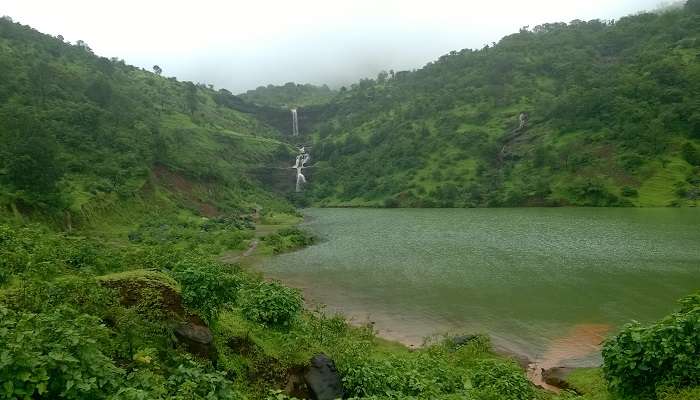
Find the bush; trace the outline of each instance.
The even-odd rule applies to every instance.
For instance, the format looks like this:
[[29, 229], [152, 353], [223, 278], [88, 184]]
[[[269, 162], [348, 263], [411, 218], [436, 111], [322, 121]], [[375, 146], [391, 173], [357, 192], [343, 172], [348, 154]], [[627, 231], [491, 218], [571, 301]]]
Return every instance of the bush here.
[[700, 293], [681, 299], [682, 309], [654, 324], [644, 327], [637, 323], [629, 324], [615, 337], [605, 342], [603, 349], [604, 373], [612, 390], [622, 394], [653, 397], [655, 392], [667, 387], [682, 388], [700, 384], [700, 314]]
[[627, 197], [638, 197], [638, 193], [637, 189], [627, 186], [626, 186], [622, 188], [621, 191], [622, 196]]
[[681, 151], [684, 159], [690, 164], [694, 166], [700, 166], [700, 152], [691, 142], [686, 142], [682, 147]]
[[264, 243], [272, 248], [274, 254], [278, 254], [287, 251], [307, 246], [313, 244], [315, 238], [304, 231], [297, 228], [286, 228], [288, 229], [283, 229], [276, 233], [264, 237], [263, 239]]
[[211, 324], [215, 322], [221, 307], [235, 302], [239, 288], [243, 285], [245, 278], [240, 274], [233, 271], [232, 267], [213, 262], [203, 258], [192, 257], [179, 262], [172, 274], [182, 287], [182, 298], [185, 305], [197, 311], [201, 317]]
[[300, 292], [296, 289], [286, 287], [276, 282], [261, 282], [252, 287], [241, 291], [239, 295], [241, 311], [246, 319], [266, 325], [271, 326], [288, 326], [291, 322], [300, 312], [303, 306], [303, 301]]
[[533, 398], [534, 392], [530, 383], [526, 378], [521, 369], [513, 363], [487, 359], [479, 361], [476, 365], [475, 369], [471, 376], [471, 381], [474, 393], [474, 397], [478, 399], [492, 399], [529, 400]]
[[10, 399], [21, 398], [39, 398], [94, 399], [105, 398], [107, 393], [116, 392], [119, 388], [124, 371], [117, 367], [104, 350], [109, 351], [112, 340], [108, 331], [96, 317], [78, 313], [69, 308], [62, 307], [50, 312], [38, 314], [12, 311], [0, 306], [0, 383], [0, 398]]
[[362, 398], [376, 396], [383, 398], [403, 399], [415, 396], [419, 398], [438, 398], [442, 395], [461, 391], [464, 387], [463, 380], [463, 371], [448, 362], [448, 358], [444, 354], [434, 355], [427, 351], [410, 354], [395, 354], [387, 357], [375, 358], [360, 357], [353, 361], [347, 362], [339, 366], [343, 379], [344, 386], [351, 396], [356, 396]]

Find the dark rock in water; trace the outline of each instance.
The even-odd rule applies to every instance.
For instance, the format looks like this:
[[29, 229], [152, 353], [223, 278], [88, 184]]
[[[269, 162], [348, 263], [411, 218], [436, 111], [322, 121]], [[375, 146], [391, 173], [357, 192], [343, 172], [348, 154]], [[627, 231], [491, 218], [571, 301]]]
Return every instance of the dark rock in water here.
[[452, 343], [455, 347], [459, 347], [467, 344], [471, 341], [478, 338], [479, 336], [480, 335], [469, 334], [468, 335], [464, 335], [456, 336], [450, 339]]
[[215, 361], [217, 353], [213, 341], [213, 336], [209, 328], [205, 326], [192, 323], [187, 323], [178, 327], [175, 331], [175, 335], [178, 341], [185, 345], [185, 346], [190, 353]]
[[544, 382], [549, 385], [554, 386], [561, 389], [571, 389], [571, 386], [566, 380], [573, 370], [574, 372], [574, 368], [568, 367], [554, 367], [542, 371], [542, 377]]
[[319, 354], [312, 358], [308, 369], [304, 375], [304, 379], [310, 394], [312, 400], [327, 400], [342, 399], [344, 395], [341, 378], [337, 371], [336, 367], [333, 361], [324, 354]]

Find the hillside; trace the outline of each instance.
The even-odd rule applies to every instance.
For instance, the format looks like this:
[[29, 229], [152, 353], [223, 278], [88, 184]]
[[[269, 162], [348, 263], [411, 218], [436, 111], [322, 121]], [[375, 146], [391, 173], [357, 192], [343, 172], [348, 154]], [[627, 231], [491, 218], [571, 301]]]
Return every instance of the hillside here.
[[297, 84], [293, 82], [289, 82], [284, 85], [278, 86], [273, 85], [261, 86], [253, 90], [249, 90], [244, 93], [239, 95], [242, 99], [255, 104], [274, 107], [282, 107], [286, 108], [299, 107], [323, 104], [331, 100], [337, 93], [326, 85], [318, 86], [310, 84]]
[[[362, 80], [327, 104], [313, 134], [314, 181], [306, 197], [317, 205], [332, 206], [470, 207], [475, 206], [645, 206], [696, 205], [700, 196], [700, 14], [689, 5], [685, 8], [626, 17], [616, 21], [579, 21], [545, 24], [504, 37], [499, 43], [476, 50], [454, 51], [416, 71], [382, 73], [375, 79]], [[520, 114], [528, 116], [528, 123], [518, 130]]]
[[[160, 201], [177, 209], [183, 207], [197, 214], [213, 216], [233, 211], [248, 212], [254, 207], [288, 207], [252, 178], [248, 171], [279, 161], [292, 159], [290, 146], [283, 142], [277, 130], [261, 122], [250, 114], [235, 110], [231, 103], [247, 105], [225, 90], [215, 91], [207, 86], [160, 76], [160, 69], [154, 67], [156, 73], [129, 66], [120, 59], [97, 57], [83, 41], [73, 45], [6, 19], [0, 19], [0, 140], [4, 145], [0, 149], [0, 204], [3, 209], [28, 215], [37, 213], [52, 216], [67, 226], [88, 222], [96, 214], [109, 215], [115, 208], [133, 201], [149, 204]], [[257, 108], [248, 105], [250, 113]]]

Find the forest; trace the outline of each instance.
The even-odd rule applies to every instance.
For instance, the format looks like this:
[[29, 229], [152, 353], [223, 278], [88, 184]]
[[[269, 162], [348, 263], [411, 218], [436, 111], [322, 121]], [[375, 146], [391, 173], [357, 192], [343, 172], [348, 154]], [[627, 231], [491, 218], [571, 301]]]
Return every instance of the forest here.
[[[576, 206], [673, 206], [696, 205], [700, 194], [699, 156], [700, 146], [700, 65], [698, 61], [700, 22], [691, 2], [684, 8], [628, 16], [615, 21], [576, 21], [527, 27], [482, 49], [453, 51], [415, 71], [390, 71], [341, 89], [339, 94], [326, 105], [313, 135], [316, 164], [315, 183], [307, 195], [310, 203], [327, 206], [423, 207]], [[528, 117], [527, 125], [517, 130], [521, 113]]]

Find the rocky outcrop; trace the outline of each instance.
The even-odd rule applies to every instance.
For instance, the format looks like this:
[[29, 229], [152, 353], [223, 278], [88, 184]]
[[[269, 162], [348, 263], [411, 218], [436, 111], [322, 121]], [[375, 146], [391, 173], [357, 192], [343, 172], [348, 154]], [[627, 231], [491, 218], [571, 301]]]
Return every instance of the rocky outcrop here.
[[200, 357], [216, 361], [217, 355], [216, 347], [214, 346], [213, 335], [209, 328], [205, 326], [189, 322], [182, 325], [175, 329], [175, 336], [178, 342], [184, 345], [187, 351]]
[[453, 337], [450, 340], [451, 344], [456, 347], [460, 347], [467, 344], [473, 340], [477, 339], [480, 335], [468, 334], [466, 335], [461, 335]]
[[182, 298], [177, 282], [167, 275], [158, 271], [150, 270], [132, 270], [103, 276], [98, 278], [102, 285], [116, 290], [119, 295], [120, 304], [127, 307], [133, 307], [144, 303], [150, 308], [160, 308], [162, 318], [164, 323], [175, 328], [175, 339], [189, 352], [200, 357], [209, 359], [215, 362], [217, 353], [213, 340], [212, 333], [203, 321], [195, 314], [187, 313], [182, 304]]
[[323, 354], [320, 354], [313, 357], [310, 362], [310, 365], [304, 375], [304, 380], [308, 388], [311, 399], [316, 400], [327, 400], [342, 399], [344, 395], [341, 378], [334, 363], [330, 358]]
[[555, 367], [551, 368], [542, 370], [542, 378], [545, 383], [560, 389], [572, 389], [571, 385], [566, 380], [570, 374], [574, 371], [574, 368], [568, 367]]
[[185, 312], [181, 300], [181, 295], [176, 282], [168, 276], [160, 272], [152, 270], [133, 270], [106, 275], [98, 278], [99, 282], [104, 286], [117, 290], [120, 297], [119, 301], [123, 305], [129, 307], [137, 305], [146, 300], [153, 304], [154, 295], [158, 299], [157, 303], [169, 318], [178, 319], [184, 318]]

